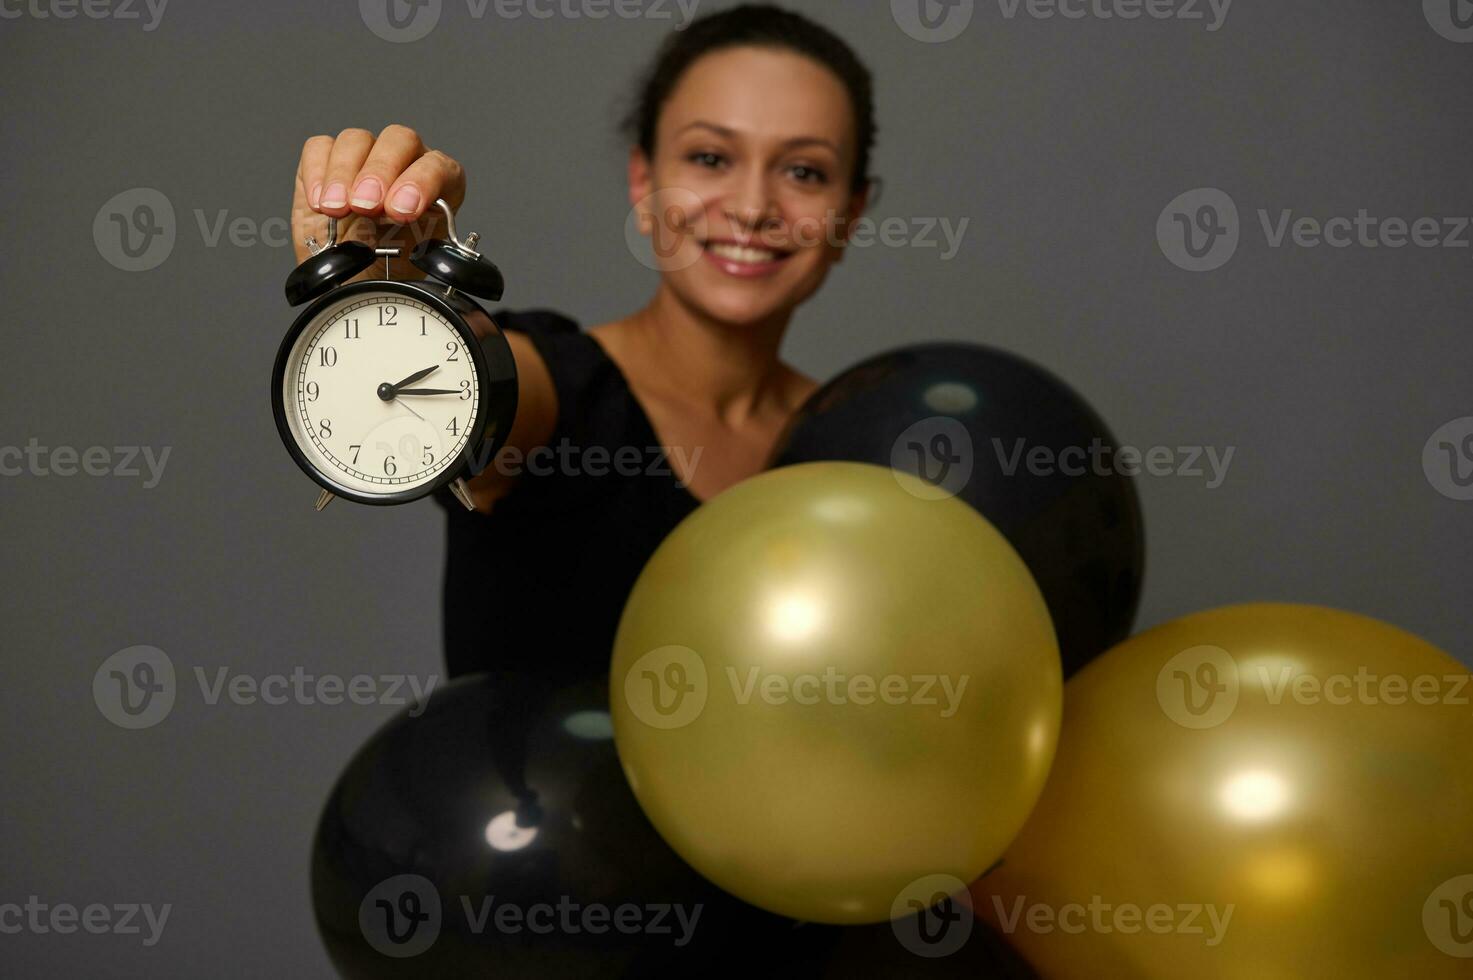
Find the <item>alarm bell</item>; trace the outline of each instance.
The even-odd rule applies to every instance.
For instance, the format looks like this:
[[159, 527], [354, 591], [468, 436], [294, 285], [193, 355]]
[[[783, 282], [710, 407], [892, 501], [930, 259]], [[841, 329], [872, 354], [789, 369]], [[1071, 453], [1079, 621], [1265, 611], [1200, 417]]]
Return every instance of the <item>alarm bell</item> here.
[[[429, 239], [419, 242], [410, 253], [409, 260], [414, 266], [447, 286], [451, 292], [457, 289], [476, 297], [497, 301], [503, 296], [504, 279], [497, 266], [474, 249], [479, 236], [473, 232], [462, 241], [456, 234], [453, 212], [442, 198], [435, 202], [445, 215], [449, 240]], [[397, 247], [375, 248], [359, 241], [337, 242], [337, 219], [329, 215], [327, 243], [321, 246], [312, 237], [306, 241], [313, 254], [291, 272], [284, 283], [288, 305], [297, 306], [310, 301], [347, 282], [373, 264], [378, 257], [400, 257], [403, 250]]]

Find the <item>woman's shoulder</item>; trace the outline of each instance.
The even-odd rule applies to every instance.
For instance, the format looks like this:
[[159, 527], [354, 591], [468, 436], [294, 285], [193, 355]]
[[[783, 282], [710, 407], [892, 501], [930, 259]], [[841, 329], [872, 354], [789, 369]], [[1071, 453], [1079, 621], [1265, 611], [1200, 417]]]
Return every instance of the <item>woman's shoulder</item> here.
[[502, 308], [491, 313], [491, 318], [499, 328], [529, 334], [539, 333], [556, 336], [580, 333], [581, 329], [578, 321], [558, 311], [542, 308], [535, 308], [520, 310]]
[[623, 415], [629, 395], [622, 376], [598, 342], [573, 318], [555, 310], [536, 308], [520, 310], [499, 309], [490, 316], [506, 336], [523, 376], [523, 385], [548, 388], [549, 415], [556, 421], [556, 435], [574, 435], [589, 439], [591, 428], [606, 428]]
[[822, 383], [784, 361], [781, 365], [783, 373], [783, 383], [784, 407], [790, 412], [796, 411], [813, 395], [822, 387]]
[[586, 383], [598, 367], [598, 349], [589, 339], [577, 320], [558, 311], [542, 308], [520, 309], [499, 309], [491, 313], [491, 319], [505, 335], [521, 368], [531, 365], [540, 373], [546, 374], [560, 398], [566, 399]]

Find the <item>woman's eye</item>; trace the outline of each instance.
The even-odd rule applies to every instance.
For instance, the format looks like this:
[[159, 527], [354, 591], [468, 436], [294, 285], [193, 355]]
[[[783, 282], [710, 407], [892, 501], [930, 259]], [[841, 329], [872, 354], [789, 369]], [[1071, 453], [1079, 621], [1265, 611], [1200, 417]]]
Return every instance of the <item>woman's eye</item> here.
[[792, 172], [801, 182], [822, 184], [827, 182], [827, 177], [825, 173], [815, 168], [804, 165], [797, 165], [792, 168]]
[[687, 158], [688, 161], [704, 166], [716, 167], [720, 165], [724, 158], [714, 152], [706, 151], [690, 154]]

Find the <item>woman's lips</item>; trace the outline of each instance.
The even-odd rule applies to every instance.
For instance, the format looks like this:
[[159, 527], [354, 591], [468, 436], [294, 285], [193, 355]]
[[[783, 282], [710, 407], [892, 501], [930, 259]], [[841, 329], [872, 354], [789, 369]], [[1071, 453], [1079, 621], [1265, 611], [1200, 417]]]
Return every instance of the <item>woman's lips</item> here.
[[759, 278], [774, 274], [792, 254], [764, 248], [744, 246], [728, 242], [706, 242], [703, 248], [703, 257], [729, 275], [740, 278]]

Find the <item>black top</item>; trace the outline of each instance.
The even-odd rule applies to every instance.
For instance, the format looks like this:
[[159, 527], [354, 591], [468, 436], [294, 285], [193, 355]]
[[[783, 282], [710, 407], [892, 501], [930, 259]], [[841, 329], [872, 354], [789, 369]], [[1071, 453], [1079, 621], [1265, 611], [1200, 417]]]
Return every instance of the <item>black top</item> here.
[[547, 365], [558, 399], [558, 419], [546, 449], [529, 454], [513, 490], [496, 503], [490, 515], [467, 511], [446, 489], [435, 495], [448, 514], [447, 562], [443, 598], [447, 671], [451, 677], [482, 670], [513, 670], [570, 679], [606, 673], [619, 617], [640, 571], [664, 537], [700, 503], [677, 478], [644, 411], [635, 398], [625, 377], [601, 346], [572, 320], [550, 311], [502, 311], [491, 314], [501, 329], [526, 333]]

